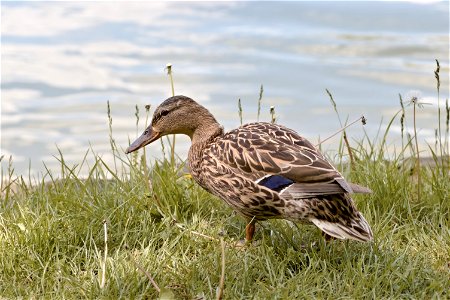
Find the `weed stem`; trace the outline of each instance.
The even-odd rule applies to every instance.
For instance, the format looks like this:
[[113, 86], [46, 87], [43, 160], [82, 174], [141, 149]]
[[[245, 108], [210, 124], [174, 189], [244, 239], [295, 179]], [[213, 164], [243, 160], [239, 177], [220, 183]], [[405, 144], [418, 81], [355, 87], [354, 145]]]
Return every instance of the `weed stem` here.
[[[166, 66], [168, 77], [169, 75], [171, 85], [172, 95], [173, 96], [175, 96], [174, 86], [172, 68], [172, 64], [168, 63]], [[171, 150], [171, 164], [173, 168], [175, 164], [175, 151], [176, 135], [173, 135], [172, 137]]]
[[221, 276], [219, 284], [219, 290], [217, 296], [217, 300], [221, 300], [223, 298], [223, 294], [225, 277], [225, 265], [226, 267], [225, 260], [225, 243], [223, 239], [223, 238], [220, 239], [221, 245], [221, 255], [222, 261], [221, 272]]
[[102, 274], [100, 286], [100, 289], [103, 289], [105, 285], [106, 279], [106, 263], [108, 250], [107, 241], [108, 237], [107, 232], [107, 221], [105, 220], [103, 221], [104, 233], [104, 259], [102, 263]]
[[343, 131], [347, 128], [353, 125], [359, 121], [364, 121], [366, 120], [364, 116], [362, 116], [360, 117], [342, 128], [337, 131], [325, 139], [321, 141], [317, 144], [316, 143], [315, 147], [318, 147], [326, 141], [332, 138], [336, 135]]

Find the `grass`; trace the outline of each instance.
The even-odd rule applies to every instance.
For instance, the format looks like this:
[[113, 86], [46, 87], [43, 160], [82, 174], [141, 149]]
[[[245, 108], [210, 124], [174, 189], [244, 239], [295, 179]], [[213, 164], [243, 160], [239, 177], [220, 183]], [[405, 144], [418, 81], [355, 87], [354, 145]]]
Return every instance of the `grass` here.
[[[0, 219], [0, 298], [30, 298], [179, 299], [213, 299], [222, 297], [226, 299], [377, 298], [449, 299], [450, 269], [450, 186], [448, 152], [439, 158], [429, 147], [437, 166], [432, 167], [403, 160], [414, 138], [407, 140], [401, 153], [389, 156], [386, 152], [390, 126], [379, 139], [355, 141], [351, 150], [354, 160], [351, 168], [347, 168], [344, 160], [338, 165], [350, 181], [369, 186], [374, 192], [369, 195], [355, 195], [356, 204], [373, 228], [375, 239], [371, 244], [348, 241], [324, 241], [318, 229], [310, 226], [295, 226], [283, 220], [272, 220], [260, 224], [255, 243], [245, 248], [234, 247], [234, 242], [243, 238], [246, 224], [225, 204], [199, 187], [183, 173], [184, 162], [179, 159], [154, 161], [149, 167], [143, 153], [128, 156], [119, 156], [111, 134], [112, 152], [117, 155], [111, 167], [95, 154], [90, 154], [96, 162], [89, 167], [89, 176], [80, 177], [77, 172], [87, 164], [85, 158], [78, 166], [68, 166], [60, 152], [61, 173], [56, 176], [49, 172], [38, 182], [14, 174], [13, 165], [2, 156]], [[420, 190], [416, 179], [420, 172]], [[395, 115], [390, 124], [397, 120]]]

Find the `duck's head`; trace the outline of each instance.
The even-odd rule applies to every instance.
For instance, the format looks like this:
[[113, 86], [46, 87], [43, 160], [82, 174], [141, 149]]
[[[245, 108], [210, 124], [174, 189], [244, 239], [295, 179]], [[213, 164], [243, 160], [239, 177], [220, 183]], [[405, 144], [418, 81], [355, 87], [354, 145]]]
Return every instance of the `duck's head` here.
[[193, 137], [200, 127], [207, 127], [213, 124], [218, 124], [208, 110], [190, 98], [182, 95], [168, 98], [157, 107], [153, 115], [152, 121], [140, 137], [135, 140], [126, 150], [127, 154], [137, 150], [149, 144], [165, 135], [172, 134], [185, 134], [189, 136], [193, 139]]

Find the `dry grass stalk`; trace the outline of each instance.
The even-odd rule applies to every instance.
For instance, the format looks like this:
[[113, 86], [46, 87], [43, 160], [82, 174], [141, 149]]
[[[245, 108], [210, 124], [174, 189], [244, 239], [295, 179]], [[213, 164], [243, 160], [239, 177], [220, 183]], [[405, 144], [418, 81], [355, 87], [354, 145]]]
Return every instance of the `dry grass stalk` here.
[[153, 278], [150, 274], [149, 272], [148, 272], [143, 268], [135, 261], [133, 259], [133, 262], [138, 269], [143, 273], [144, 273], [149, 280], [152, 285], [159, 294], [161, 291], [161, 290]]
[[107, 239], [108, 241], [107, 228], [107, 221], [105, 220], [103, 221], [104, 233], [104, 259], [102, 263], [102, 274], [100, 286], [100, 289], [103, 289], [105, 285], [106, 281], [106, 263], [108, 252]]
[[[174, 85], [173, 79], [172, 64], [168, 63], [166, 66], [167, 73], [170, 79], [171, 86], [172, 96], [175, 96]], [[173, 167], [175, 163], [175, 150], [176, 136], [174, 135], [172, 136], [171, 149], [171, 163]]]
[[217, 295], [217, 300], [219, 300], [223, 299], [224, 284], [225, 278], [225, 243], [223, 239], [223, 238], [220, 239], [221, 245], [221, 253], [222, 263], [221, 272], [221, 276], [219, 284], [219, 289]]
[[361, 121], [364, 126], [366, 123], [366, 118], [363, 116], [362, 116], [352, 122], [341, 128], [337, 131], [328, 137], [323, 140], [319, 141], [319, 143], [314, 146], [317, 147], [318, 147], [326, 141], [332, 138], [339, 133], [343, 131], [347, 128], [351, 126], [360, 121]]

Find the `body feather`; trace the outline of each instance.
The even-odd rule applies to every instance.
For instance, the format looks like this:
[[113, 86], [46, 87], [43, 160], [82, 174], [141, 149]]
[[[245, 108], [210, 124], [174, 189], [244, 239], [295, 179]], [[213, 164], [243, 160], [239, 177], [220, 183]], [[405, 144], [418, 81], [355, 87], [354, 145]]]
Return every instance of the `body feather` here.
[[223, 199], [238, 212], [246, 218], [260, 220], [271, 218], [284, 218], [294, 221], [312, 223], [331, 236], [342, 239], [346, 238], [366, 241], [372, 239], [372, 233], [367, 222], [356, 209], [349, 193], [368, 193], [370, 189], [347, 182], [342, 176], [311, 143], [292, 130], [279, 125], [268, 123], [252, 123], [247, 124], [218, 137], [204, 148], [202, 158], [196, 161], [199, 165], [192, 164], [193, 176], [206, 189]]

